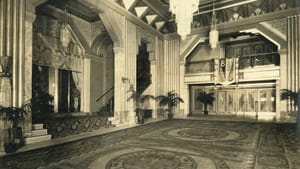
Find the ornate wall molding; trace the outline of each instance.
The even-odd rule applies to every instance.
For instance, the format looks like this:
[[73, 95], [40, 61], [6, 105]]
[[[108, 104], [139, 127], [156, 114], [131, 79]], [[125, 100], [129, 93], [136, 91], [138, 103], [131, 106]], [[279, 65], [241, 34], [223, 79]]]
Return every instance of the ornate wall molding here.
[[67, 118], [63, 117], [52, 117], [46, 121], [44, 122], [45, 128], [47, 128], [50, 135], [51, 133], [52, 137], [53, 138], [63, 137], [67, 136], [74, 135], [81, 133], [93, 131], [98, 130], [102, 130], [100, 129], [111, 127], [111, 126], [108, 120], [108, 117], [95, 115], [86, 115], [84, 116], [77, 116], [79, 117], [73, 116], [67, 116]]
[[83, 48], [75, 41], [72, 42], [74, 43], [70, 43], [69, 47], [65, 48], [61, 46], [59, 39], [55, 38], [39, 33], [35, 33], [34, 36], [34, 41], [35, 43], [33, 47], [33, 63], [39, 65], [47, 66], [57, 68], [75, 71], [78, 72], [82, 72]]

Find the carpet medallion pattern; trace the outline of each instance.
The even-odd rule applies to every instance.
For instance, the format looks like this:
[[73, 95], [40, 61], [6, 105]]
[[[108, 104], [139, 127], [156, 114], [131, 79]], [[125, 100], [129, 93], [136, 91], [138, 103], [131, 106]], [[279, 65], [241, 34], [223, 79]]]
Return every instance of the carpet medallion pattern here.
[[289, 124], [256, 123], [244, 122], [232, 122], [189, 120], [170, 120], [140, 126], [115, 132], [76, 141], [65, 144], [13, 155], [7, 156], [0, 158], [0, 169], [32, 169], [36, 168], [43, 169], [299, 169], [300, 163], [300, 140], [295, 133], [295, 124]]
[[196, 141], [220, 141], [233, 140], [237, 139], [240, 135], [239, 133], [232, 131], [228, 131], [220, 129], [212, 128], [181, 128], [183, 129], [178, 129], [172, 130], [168, 132], [168, 135], [173, 136], [179, 139], [185, 140]]
[[187, 169], [196, 169], [197, 165], [196, 161], [192, 158], [186, 155], [172, 152], [165, 151], [143, 150], [145, 151], [134, 152], [119, 156], [109, 161], [106, 167], [106, 169], [142, 169], [140, 168], [147, 169], [174, 169], [178, 168]]

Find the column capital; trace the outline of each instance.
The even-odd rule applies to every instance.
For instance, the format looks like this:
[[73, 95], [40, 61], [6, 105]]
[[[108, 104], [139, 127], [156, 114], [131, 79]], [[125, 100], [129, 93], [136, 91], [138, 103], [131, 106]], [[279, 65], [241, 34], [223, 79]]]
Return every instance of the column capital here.
[[156, 60], [150, 60], [150, 64], [152, 65], [156, 65]]
[[26, 11], [26, 22], [28, 22], [33, 23], [36, 17], [36, 14], [31, 12], [32, 11]]
[[121, 47], [114, 47], [113, 49], [115, 53], [116, 54], [125, 53], [125, 49]]
[[285, 49], [281, 49], [278, 51], [280, 55], [287, 55], [287, 49], [283, 48]]
[[43, 3], [44, 3], [48, 0], [27, 0], [26, 3], [26, 11], [33, 13], [35, 13], [35, 8]]
[[156, 60], [155, 56], [155, 52], [152, 51], [147, 53], [149, 53], [149, 60], [151, 61], [155, 61]]

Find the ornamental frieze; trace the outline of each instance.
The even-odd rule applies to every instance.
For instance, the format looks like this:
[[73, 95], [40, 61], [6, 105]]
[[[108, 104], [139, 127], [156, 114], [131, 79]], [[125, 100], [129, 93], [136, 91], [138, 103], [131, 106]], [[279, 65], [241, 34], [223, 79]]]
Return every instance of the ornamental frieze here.
[[62, 47], [61, 43], [60, 43], [59, 39], [38, 33], [37, 33], [35, 34], [34, 35], [34, 42], [36, 42], [33, 46], [33, 62], [34, 64], [63, 69], [70, 70], [78, 72], [82, 72], [83, 56], [81, 46], [72, 42], [67, 46], [69, 47]]

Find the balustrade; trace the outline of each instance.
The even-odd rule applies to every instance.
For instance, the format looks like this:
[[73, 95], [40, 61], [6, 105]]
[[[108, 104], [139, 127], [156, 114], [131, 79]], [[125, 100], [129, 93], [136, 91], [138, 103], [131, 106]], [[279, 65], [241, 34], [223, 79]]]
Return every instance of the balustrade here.
[[[257, 66], [272, 65], [277, 66], [281, 63], [279, 63], [280, 60], [278, 52], [274, 52], [270, 53], [264, 53], [252, 55], [247, 55], [239, 57], [238, 58], [238, 69], [242, 69], [249, 68]], [[195, 61], [186, 63], [186, 67], [185, 72], [186, 74], [201, 73], [212, 73], [216, 71], [215, 66], [219, 66], [224, 67], [224, 62], [222, 62], [223, 58], [221, 59], [217, 59], [201, 61]]]

